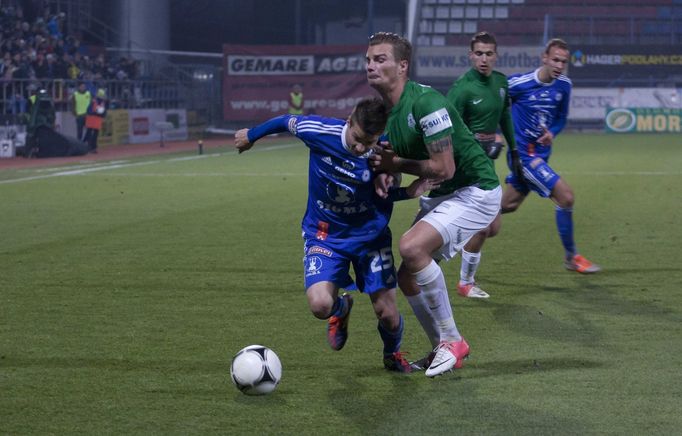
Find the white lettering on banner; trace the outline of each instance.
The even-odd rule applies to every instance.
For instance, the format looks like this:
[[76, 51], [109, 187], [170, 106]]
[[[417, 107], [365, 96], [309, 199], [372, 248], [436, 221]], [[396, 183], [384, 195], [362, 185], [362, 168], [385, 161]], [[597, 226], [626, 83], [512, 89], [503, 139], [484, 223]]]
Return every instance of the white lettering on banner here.
[[445, 108], [443, 108], [420, 119], [420, 126], [426, 137], [432, 136], [448, 128], [452, 127], [452, 123], [450, 119], [449, 114]]
[[326, 57], [321, 59], [318, 64], [317, 69], [317, 73], [338, 73], [364, 71], [365, 69], [365, 60], [363, 56], [340, 56], [338, 57]]
[[595, 65], [621, 65], [621, 55], [608, 55], [604, 54], [600, 55], [589, 55], [589, 54], [585, 56], [586, 60], [586, 64]]
[[[285, 111], [288, 107], [288, 102], [285, 100], [233, 100], [229, 101], [231, 110], [267, 110], [274, 113]], [[310, 99], [304, 101], [304, 109], [308, 111], [316, 109], [335, 108], [333, 109], [345, 110], [354, 107], [363, 97], [348, 97], [337, 99]]]
[[239, 55], [227, 55], [228, 75], [310, 75], [314, 74], [314, 58], [312, 55], [294, 56], [261, 56]]
[[[465, 73], [472, 67], [468, 56], [469, 46], [446, 46], [444, 47], [417, 47], [415, 56], [416, 76], [420, 78], [425, 77], [433, 78], [440, 77], [452, 79]], [[542, 48], [534, 46], [520, 46], [518, 47], [508, 47], [500, 51], [496, 64], [496, 69], [506, 74], [523, 73], [534, 70], [540, 66]]]

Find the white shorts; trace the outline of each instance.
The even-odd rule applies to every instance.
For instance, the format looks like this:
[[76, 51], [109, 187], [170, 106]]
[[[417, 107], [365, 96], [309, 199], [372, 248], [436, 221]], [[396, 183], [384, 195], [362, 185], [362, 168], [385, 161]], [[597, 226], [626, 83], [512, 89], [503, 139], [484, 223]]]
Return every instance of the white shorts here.
[[502, 194], [502, 190], [499, 186], [492, 190], [483, 190], [477, 187], [469, 186], [460, 189], [449, 195], [432, 198], [421, 196], [420, 201], [420, 210], [415, 220], [427, 222], [439, 232], [445, 243], [433, 254], [433, 258], [448, 260], [454, 257], [475, 234], [489, 225], [499, 213]]

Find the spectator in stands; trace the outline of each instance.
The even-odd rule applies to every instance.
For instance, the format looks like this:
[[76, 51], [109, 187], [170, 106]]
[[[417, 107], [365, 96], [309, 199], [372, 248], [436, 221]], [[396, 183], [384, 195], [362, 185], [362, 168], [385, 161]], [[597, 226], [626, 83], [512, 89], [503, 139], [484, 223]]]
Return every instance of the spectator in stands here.
[[84, 139], [83, 133], [86, 120], [86, 117], [92, 101], [92, 96], [89, 90], [87, 90], [85, 81], [80, 81], [77, 90], [73, 93], [72, 100], [72, 112], [76, 118], [77, 136], [78, 140], [83, 141]]
[[[119, 61], [113, 62], [102, 55], [88, 59], [83, 55], [90, 54], [82, 45], [78, 36], [66, 33], [64, 13], [50, 13], [49, 8], [41, 1], [21, 2], [14, 0], [4, 1], [0, 11], [0, 79], [10, 86], [1, 91], [0, 98], [4, 99], [1, 103], [5, 110], [10, 111], [12, 104], [19, 110], [21, 105], [15, 91], [18, 86], [21, 90], [20, 94], [25, 98], [28, 79], [40, 79], [63, 80], [67, 82], [52, 85], [51, 81], [43, 83], [49, 94], [55, 98], [55, 103], [63, 102], [64, 105], [68, 100], [60, 97], [65, 85], [73, 91], [76, 80], [88, 77], [95, 81], [115, 79], [130, 80], [137, 77], [137, 62], [132, 59], [123, 58]], [[27, 7], [29, 12], [25, 15], [22, 7]], [[90, 94], [94, 94], [97, 88], [93, 88]]]
[[32, 67], [35, 78], [40, 79], [52, 78], [51, 75], [50, 69], [44, 55], [41, 53], [37, 53], [36, 58], [32, 63]]
[[92, 101], [87, 112], [85, 124], [87, 128], [85, 141], [88, 142], [89, 150], [90, 153], [97, 153], [97, 142], [100, 129], [101, 130], [107, 110], [107, 97], [105, 89], [101, 88], [97, 91], [95, 98]]
[[20, 87], [16, 87], [15, 91], [9, 101], [9, 113], [16, 115], [22, 114], [28, 112], [28, 101], [21, 92]]
[[61, 56], [57, 56], [55, 63], [54, 70], [54, 77], [61, 79], [69, 79], [68, 69], [70, 64], [70, 57], [67, 53], [63, 53]]
[[555, 216], [558, 233], [565, 251], [565, 264], [566, 269], [585, 274], [598, 272], [602, 269], [578, 253], [574, 240], [572, 215], [574, 200], [574, 195], [570, 186], [547, 164], [553, 148], [553, 141], [566, 124], [572, 87], [572, 81], [563, 74], [568, 64], [570, 53], [567, 43], [560, 39], [552, 39], [547, 44], [542, 57], [542, 65], [534, 71], [523, 74], [514, 74], [509, 77], [509, 94], [512, 104], [512, 113], [515, 129], [515, 137], [523, 167], [523, 178], [513, 173], [506, 177], [507, 186], [502, 197], [502, 213], [513, 212], [518, 209], [530, 191], [534, 191], [544, 198], [551, 198], [556, 205]]

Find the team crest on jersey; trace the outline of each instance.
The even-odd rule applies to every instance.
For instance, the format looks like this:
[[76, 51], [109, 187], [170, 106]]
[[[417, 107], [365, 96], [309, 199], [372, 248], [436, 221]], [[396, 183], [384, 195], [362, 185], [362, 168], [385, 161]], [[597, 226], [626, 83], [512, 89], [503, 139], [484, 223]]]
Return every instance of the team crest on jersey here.
[[555, 100], [558, 102], [562, 100], [563, 96], [561, 93], [557, 93], [555, 96]]
[[504, 88], [500, 88], [499, 90], [499, 94], [501, 99], [504, 100], [506, 96], [506, 93]]
[[311, 257], [306, 257], [305, 262], [305, 276], [308, 277], [320, 274], [321, 272], [320, 270], [322, 266], [322, 261], [319, 257], [315, 256], [309, 256]]
[[362, 181], [364, 182], [368, 182], [370, 179], [371, 175], [370, 170], [367, 169], [363, 171], [362, 176]]
[[349, 187], [344, 186], [340, 184], [329, 183], [327, 186], [327, 194], [330, 199], [334, 202], [338, 204], [346, 204], [350, 203], [354, 201], [354, 197], [353, 192]]
[[416, 126], [416, 121], [412, 113], [409, 113], [407, 119], [407, 123], [410, 129], [414, 130]]
[[328, 257], [332, 257], [332, 251], [326, 248], [319, 246], [311, 246], [307, 251], [307, 255], [318, 254], [324, 255], [324, 256]]
[[288, 121], [288, 129], [291, 134], [296, 135], [297, 131], [297, 120], [295, 117], [291, 117]]

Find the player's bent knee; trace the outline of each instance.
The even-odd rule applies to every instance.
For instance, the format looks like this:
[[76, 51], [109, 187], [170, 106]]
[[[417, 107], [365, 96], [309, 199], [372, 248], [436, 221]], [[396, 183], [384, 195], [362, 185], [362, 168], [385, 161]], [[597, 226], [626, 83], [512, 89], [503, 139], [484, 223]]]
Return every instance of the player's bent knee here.
[[502, 203], [500, 212], [503, 214], [513, 212], [517, 210], [520, 204], [521, 203], [515, 202], [509, 202], [504, 204], [503, 205]]
[[308, 294], [308, 302], [310, 310], [315, 317], [319, 319], [327, 319], [330, 315], [333, 304], [333, 300], [327, 296], [312, 294]]
[[501, 227], [501, 223], [500, 220], [496, 220], [488, 227], [487, 232], [487, 238], [491, 238], [495, 236], [499, 233]]

